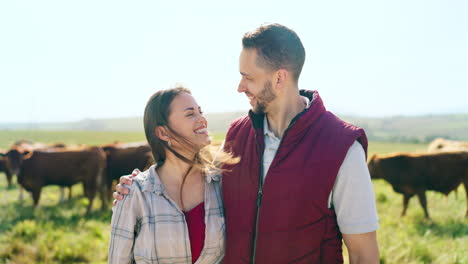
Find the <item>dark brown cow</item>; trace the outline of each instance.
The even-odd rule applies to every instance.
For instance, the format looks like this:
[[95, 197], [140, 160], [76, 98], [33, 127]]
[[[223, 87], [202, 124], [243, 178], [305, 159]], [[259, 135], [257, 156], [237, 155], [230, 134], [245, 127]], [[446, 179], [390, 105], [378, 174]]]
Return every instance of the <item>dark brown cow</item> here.
[[[9, 150], [15, 150], [21, 153], [26, 153], [35, 151], [48, 152], [66, 151], [71, 149], [66, 147], [66, 145], [62, 143], [57, 143], [50, 145], [43, 143], [38, 142], [34, 143], [30, 141], [26, 140], [19, 140], [14, 143]], [[10, 178], [14, 175], [18, 175], [19, 169], [13, 170], [12, 167], [19, 168], [17, 163], [16, 165], [11, 164], [10, 159], [4, 154], [0, 154], [0, 156], [3, 156], [5, 160], [5, 164], [6, 168], [10, 174]], [[60, 200], [61, 202], [65, 200], [64, 198], [65, 188], [61, 186], [61, 193]], [[23, 188], [20, 187], [20, 191], [19, 200], [23, 200]], [[69, 186], [69, 200], [72, 196], [72, 186]], [[77, 150], [76, 148], [72, 150]], [[11, 178], [9, 181], [11, 183]]]
[[[441, 152], [443, 153], [421, 154], [406, 154], [402, 153], [383, 156], [378, 157], [375, 155], [370, 159], [368, 165], [372, 179], [382, 178], [391, 184], [395, 192], [403, 194], [404, 198], [403, 203], [404, 207], [402, 212], [402, 216], [406, 215], [409, 199], [416, 194], [424, 211], [426, 218], [429, 218], [425, 190], [431, 190], [439, 192], [447, 195], [458, 187], [463, 182], [468, 200], [468, 152]], [[465, 215], [468, 215], [468, 207]]]
[[6, 173], [5, 174], [7, 179], [8, 185], [9, 190], [12, 186], [12, 176], [13, 176], [7, 165], [7, 160], [4, 153], [0, 153], [0, 172]]
[[130, 146], [122, 144], [113, 144], [111, 145], [101, 146], [106, 153], [107, 158], [106, 179], [106, 184], [108, 189], [107, 194], [110, 199], [112, 192], [112, 184], [113, 180], [118, 180], [121, 176], [130, 174], [135, 168], [137, 168], [142, 171], [146, 169], [154, 163], [154, 162], [149, 145]]
[[80, 182], [83, 182], [84, 194], [89, 200], [87, 211], [89, 214], [93, 200], [98, 190], [101, 195], [102, 203], [102, 209], [106, 208], [108, 199], [105, 196], [105, 189], [103, 184], [105, 179], [104, 172], [106, 164], [106, 157], [104, 151], [100, 148], [95, 147], [83, 150], [75, 151], [45, 152], [39, 151], [20, 153], [18, 150], [12, 149], [7, 154], [10, 163], [14, 171], [18, 171], [18, 183], [28, 191], [32, 193], [35, 207], [38, 204], [42, 187], [49, 185], [56, 185], [68, 187]]

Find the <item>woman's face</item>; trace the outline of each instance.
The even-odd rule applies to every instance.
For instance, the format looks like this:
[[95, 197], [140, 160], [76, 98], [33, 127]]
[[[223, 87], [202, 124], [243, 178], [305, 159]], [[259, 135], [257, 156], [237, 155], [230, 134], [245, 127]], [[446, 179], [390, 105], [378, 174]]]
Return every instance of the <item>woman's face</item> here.
[[[170, 105], [169, 126], [182, 137], [189, 141], [197, 147], [201, 149], [211, 143], [211, 140], [208, 134], [207, 126], [207, 122], [200, 107], [195, 100], [192, 95], [184, 92], [182, 92], [175, 97]], [[171, 140], [172, 148], [181, 148], [181, 144], [175, 140]]]

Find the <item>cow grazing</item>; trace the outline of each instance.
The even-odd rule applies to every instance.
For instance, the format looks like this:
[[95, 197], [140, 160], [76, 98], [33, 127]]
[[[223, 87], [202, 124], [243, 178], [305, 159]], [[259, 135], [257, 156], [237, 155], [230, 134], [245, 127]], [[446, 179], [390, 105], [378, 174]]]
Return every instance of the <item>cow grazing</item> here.
[[429, 144], [428, 149], [429, 152], [453, 151], [468, 151], [468, 142], [459, 141], [449, 140], [442, 138], [436, 138]]
[[154, 162], [151, 151], [151, 149], [147, 144], [141, 145], [128, 145], [117, 143], [119, 144], [114, 144], [103, 146], [102, 147], [106, 153], [107, 159], [106, 178], [107, 192], [107, 196], [110, 198], [112, 194], [112, 184], [113, 180], [117, 180], [123, 175], [128, 175], [136, 168], [142, 171], [151, 166]]
[[[30, 141], [26, 140], [19, 140], [12, 145], [10, 150], [15, 150], [21, 153], [28, 153], [36, 151], [47, 152], [53, 152], [70, 150], [70, 148], [66, 148], [65, 144], [61, 143], [52, 144], [50, 145], [43, 143], [38, 142], [34, 143]], [[12, 167], [18, 168], [17, 163], [16, 166], [11, 164], [10, 159], [4, 154], [0, 154], [0, 156], [4, 156], [5, 161], [7, 170], [12, 174], [18, 175], [18, 169], [13, 171]], [[61, 193], [60, 200], [61, 202], [65, 200], [64, 198], [65, 194], [64, 187], [61, 187]], [[19, 200], [23, 200], [23, 190], [20, 186], [20, 191]], [[72, 193], [72, 186], [69, 186], [69, 199], [71, 199]], [[13, 176], [11, 174], [10, 178]]]
[[14, 149], [10, 150], [7, 155], [14, 170], [18, 171], [18, 182], [23, 188], [32, 193], [35, 207], [38, 205], [42, 187], [49, 185], [57, 185], [65, 187], [71, 186], [79, 182], [83, 183], [84, 194], [89, 200], [89, 204], [87, 210], [88, 214], [91, 209], [93, 200], [98, 190], [101, 195], [102, 205], [102, 209], [106, 208], [108, 199], [105, 197], [104, 178], [104, 172], [106, 164], [106, 157], [104, 152], [101, 148], [95, 147], [83, 150], [75, 151], [70, 151], [48, 152], [38, 151], [21, 153]]
[[[468, 200], [468, 152], [439, 152], [441, 153], [417, 154], [408, 154], [400, 153], [377, 157], [379, 156], [373, 155], [369, 160], [368, 165], [371, 176], [374, 179], [382, 178], [391, 184], [395, 192], [403, 194], [403, 206], [402, 217], [406, 214], [409, 200], [414, 194], [418, 195], [419, 201], [424, 211], [426, 218], [430, 217], [427, 209], [426, 190], [433, 190], [447, 195], [458, 187], [463, 182]], [[468, 215], [468, 207], [465, 215]]]

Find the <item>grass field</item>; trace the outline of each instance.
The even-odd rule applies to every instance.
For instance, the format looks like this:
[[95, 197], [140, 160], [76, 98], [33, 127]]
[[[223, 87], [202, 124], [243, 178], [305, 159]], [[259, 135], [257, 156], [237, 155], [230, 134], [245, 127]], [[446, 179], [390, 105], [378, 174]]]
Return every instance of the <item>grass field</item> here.
[[[19, 188], [7, 189], [5, 176], [0, 173], [0, 263], [106, 263], [107, 249], [109, 239], [111, 211], [99, 212], [100, 200], [95, 198], [92, 214], [85, 216], [87, 201], [82, 195], [82, 188], [80, 184], [73, 187], [73, 198], [69, 201], [59, 204], [59, 187], [50, 186], [43, 189], [39, 208], [34, 211], [32, 207], [32, 199], [27, 195], [22, 203], [18, 201]], [[428, 192], [428, 205], [432, 220], [426, 220], [416, 198], [411, 200], [406, 217], [401, 219], [402, 197], [394, 192], [388, 184], [381, 180], [373, 181], [380, 221], [378, 236], [382, 263], [439, 263], [443, 264], [468, 263], [468, 220], [464, 216], [466, 209], [465, 191], [461, 186], [456, 194], [452, 193], [447, 197], [435, 192]], [[7, 148], [13, 141], [23, 138], [49, 143], [62, 142], [69, 144], [105, 144], [116, 140], [127, 141], [142, 141], [144, 137], [143, 133], [63, 132], [35, 132], [31, 134], [27, 132], [0, 132], [0, 148]], [[405, 151], [423, 151], [427, 145], [377, 142], [369, 142], [369, 154]], [[222, 140], [223, 134], [217, 134], [212, 136], [215, 142]]]

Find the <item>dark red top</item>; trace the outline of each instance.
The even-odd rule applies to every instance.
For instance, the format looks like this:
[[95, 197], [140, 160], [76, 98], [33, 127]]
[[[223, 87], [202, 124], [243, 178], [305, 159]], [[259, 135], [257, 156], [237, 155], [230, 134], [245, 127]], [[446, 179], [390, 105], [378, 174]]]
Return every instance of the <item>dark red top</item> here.
[[205, 214], [204, 205], [204, 201], [189, 211], [184, 213], [186, 221], [188, 227], [190, 243], [191, 247], [192, 263], [195, 263], [199, 257], [202, 251], [204, 245], [205, 233], [205, 223], [204, 218]]

